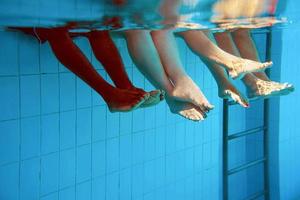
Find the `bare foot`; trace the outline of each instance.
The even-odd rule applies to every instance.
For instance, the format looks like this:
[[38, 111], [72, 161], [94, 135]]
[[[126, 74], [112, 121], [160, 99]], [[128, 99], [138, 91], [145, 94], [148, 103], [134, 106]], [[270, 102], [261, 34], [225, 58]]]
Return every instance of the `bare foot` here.
[[246, 97], [239, 92], [232, 84], [228, 82], [229, 83], [221, 84], [220, 85], [218, 89], [219, 93], [220, 94], [218, 94], [220, 98], [225, 99], [231, 99], [235, 102], [246, 108], [249, 107], [249, 103]]
[[293, 85], [286, 83], [280, 83], [272, 81], [266, 81], [259, 79], [257, 79], [256, 83], [250, 86], [247, 86], [247, 89], [248, 97], [252, 99], [261, 98], [265, 98], [273, 96], [277, 96], [286, 95], [294, 91], [294, 89]]
[[186, 102], [179, 101], [171, 97], [166, 97], [166, 101], [168, 104], [171, 112], [175, 114], [177, 114], [187, 119], [194, 121], [201, 121], [208, 116], [202, 110], [198, 108], [194, 105], [190, 103]]
[[232, 61], [230, 62], [232, 63], [227, 64], [227, 69], [230, 76], [234, 79], [239, 79], [243, 77], [246, 73], [262, 71], [269, 67], [273, 64], [272, 62], [268, 62], [262, 63], [246, 59], [239, 58]]
[[134, 87], [132, 87], [127, 90], [130, 90], [135, 91], [141, 94], [145, 94], [148, 93], [149, 95], [149, 96], [145, 101], [140, 107], [148, 107], [153, 106], [157, 104], [161, 101], [164, 100], [164, 96], [165, 92], [161, 90], [155, 90], [148, 92], [146, 92], [142, 89]]
[[186, 76], [185, 76], [178, 80], [174, 83], [174, 89], [170, 95], [170, 96], [179, 101], [188, 102], [193, 104], [197, 106], [202, 110], [205, 112], [207, 112], [213, 109], [215, 107], [214, 106], [210, 104], [199, 88], [193, 81], [190, 77]]
[[149, 94], [148, 93], [142, 94], [138, 92], [121, 89], [115, 88], [110, 94], [105, 97], [104, 98], [111, 112], [128, 112], [134, 110], [139, 107], [149, 98]]

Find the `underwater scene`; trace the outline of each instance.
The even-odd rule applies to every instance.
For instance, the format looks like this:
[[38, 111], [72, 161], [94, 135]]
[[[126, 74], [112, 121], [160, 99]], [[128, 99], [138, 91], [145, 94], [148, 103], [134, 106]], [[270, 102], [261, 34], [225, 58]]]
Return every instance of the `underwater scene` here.
[[64, 0], [0, 0], [0, 200], [255, 200], [300, 200], [300, 151], [299, 100], [300, 72], [298, 54], [300, 50], [300, 2], [295, 0]]

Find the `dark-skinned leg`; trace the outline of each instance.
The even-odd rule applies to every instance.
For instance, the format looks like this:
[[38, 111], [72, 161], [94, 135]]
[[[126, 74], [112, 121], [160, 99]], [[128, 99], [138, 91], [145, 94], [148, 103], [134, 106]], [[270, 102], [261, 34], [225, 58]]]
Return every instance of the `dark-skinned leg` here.
[[139, 93], [116, 88], [112, 86], [103, 79], [97, 72], [88, 60], [77, 46], [73, 42], [68, 33], [68, 30], [64, 28], [59, 28], [49, 29], [41, 28], [37, 28], [32, 31], [35, 37], [41, 38], [48, 41], [51, 47], [53, 52], [57, 58], [61, 63], [75, 74], [101, 95], [108, 105], [111, 112], [118, 111], [123, 112], [132, 110], [140, 106], [144, 102], [148, 95], [142, 95]]
[[[118, 50], [110, 36], [109, 31], [92, 31], [83, 35], [88, 38], [94, 54], [97, 59], [103, 66], [113, 81], [117, 88], [125, 89], [135, 91], [144, 95], [147, 93], [141, 89], [134, 86], [130, 80], [125, 70], [123, 62]], [[163, 95], [160, 90], [150, 91], [150, 97], [143, 103], [141, 107], [145, 107], [152, 106], [158, 103], [164, 99]]]

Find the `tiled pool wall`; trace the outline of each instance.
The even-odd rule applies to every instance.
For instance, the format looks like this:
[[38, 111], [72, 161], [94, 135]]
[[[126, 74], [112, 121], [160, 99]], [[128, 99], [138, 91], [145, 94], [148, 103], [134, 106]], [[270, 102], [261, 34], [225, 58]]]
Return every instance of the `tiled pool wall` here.
[[[2, 48], [0, 63], [0, 92], [1, 96], [0, 111], [0, 199], [44, 199], [85, 199], [105, 199], [109, 200], [122, 199], [219, 199], [221, 192], [221, 114], [220, 110], [221, 102], [217, 97], [217, 87], [208, 71], [194, 54], [187, 47], [184, 42], [178, 39], [178, 43], [183, 63], [191, 77], [195, 79], [209, 99], [216, 107], [205, 122], [201, 123], [190, 122], [170, 113], [165, 102], [151, 108], [137, 110], [131, 113], [110, 113], [101, 97], [90, 89], [87, 85], [77, 78], [59, 63], [53, 55], [48, 44], [39, 44], [34, 38], [17, 33], [9, 32], [0, 32]], [[133, 64], [128, 54], [126, 44], [123, 39], [114, 39], [122, 56], [127, 71], [136, 86], [149, 90], [154, 89], [139, 72]], [[87, 57], [94, 65], [102, 76], [109, 79], [102, 67], [94, 58], [87, 40], [79, 37], [75, 42], [84, 52]]]

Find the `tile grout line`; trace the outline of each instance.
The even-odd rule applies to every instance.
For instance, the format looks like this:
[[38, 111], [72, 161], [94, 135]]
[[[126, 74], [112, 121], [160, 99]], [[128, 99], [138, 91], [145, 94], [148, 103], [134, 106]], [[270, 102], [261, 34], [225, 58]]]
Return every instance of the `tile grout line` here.
[[40, 163], [39, 170], [39, 199], [41, 198], [42, 194], [41, 190], [42, 180], [42, 144], [43, 133], [42, 126], [42, 116], [43, 111], [42, 104], [42, 74], [40, 73], [41, 71], [41, 45], [42, 45], [39, 41], [38, 46], [38, 57], [39, 75], [39, 93], [40, 97], [39, 100], [40, 100], [39, 104], [40, 108], [39, 123], [39, 127], [40, 133], [39, 131], [40, 138], [39, 157], [39, 165]]
[[[90, 132], [91, 136], [90, 141], [91, 141], [90, 145], [91, 143], [90, 150], [90, 164], [91, 180], [92, 180], [93, 176], [93, 149], [94, 145], [93, 140], [94, 139], [93, 134], [93, 121], [94, 105], [93, 98], [94, 96], [93, 91], [94, 90], [90, 89], [90, 95], [91, 93], [90, 98], [91, 96], [90, 102], [91, 106], [91, 110], [90, 117], [91, 115], [90, 128]], [[93, 186], [92, 188], [93, 184], [92, 181], [90, 183], [90, 190], [91, 198], [92, 200], [93, 190]], [[91, 53], [90, 57], [91, 61], [90, 60], [91, 64], [93, 60], [92, 54], [92, 50]]]
[[[18, 101], [19, 99], [19, 118], [18, 122], [19, 130], [18, 129], [19, 133], [19, 175], [18, 190], [18, 199], [20, 200], [21, 186], [21, 164], [22, 146], [22, 138], [21, 121], [20, 117], [21, 115], [21, 80], [19, 76], [18, 76], [18, 80], [19, 96]], [[18, 75], [20, 74], [20, 55], [19, 57], [20, 51], [20, 45], [19, 36], [20, 35], [16, 34], [17, 46], [17, 55]]]
[[61, 102], [61, 94], [60, 92], [61, 86], [59, 68], [59, 61], [57, 61], [58, 73], [57, 72], [58, 80], [58, 113], [58, 128], [59, 134], [58, 138], [59, 140], [58, 149], [59, 149], [58, 156], [58, 199], [60, 199], [60, 195], [61, 189], [60, 191], [61, 184], [60, 180], [61, 172]]

